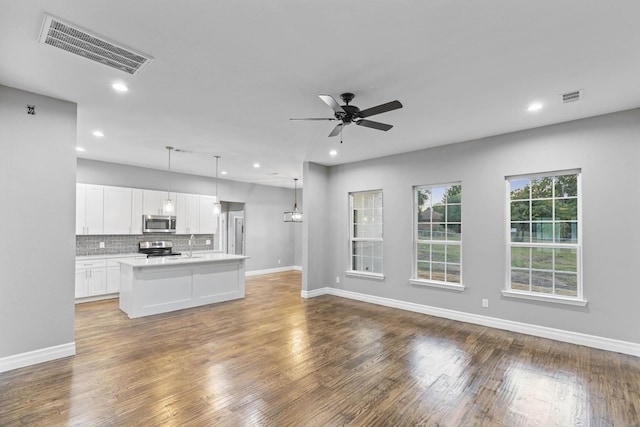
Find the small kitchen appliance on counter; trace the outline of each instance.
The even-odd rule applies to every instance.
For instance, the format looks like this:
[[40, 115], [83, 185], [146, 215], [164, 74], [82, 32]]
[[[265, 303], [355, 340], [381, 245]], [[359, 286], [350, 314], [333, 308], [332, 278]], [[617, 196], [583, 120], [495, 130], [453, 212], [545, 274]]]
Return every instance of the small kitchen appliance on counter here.
[[178, 252], [173, 252], [172, 247], [172, 241], [139, 241], [139, 253], [146, 254], [148, 258], [152, 257], [165, 256], [178, 256], [182, 254]]

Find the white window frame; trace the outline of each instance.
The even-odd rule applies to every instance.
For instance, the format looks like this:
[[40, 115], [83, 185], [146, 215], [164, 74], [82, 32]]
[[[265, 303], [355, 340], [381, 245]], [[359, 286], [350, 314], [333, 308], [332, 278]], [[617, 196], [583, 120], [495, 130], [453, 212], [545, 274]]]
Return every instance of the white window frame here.
[[[458, 186], [462, 187], [462, 182], [456, 182], [436, 184], [418, 185], [413, 187], [413, 257], [412, 276], [409, 282], [414, 285], [432, 287], [458, 291], [464, 291], [465, 287], [463, 283], [462, 236], [462, 204], [462, 200], [460, 203], [461, 216], [460, 221], [461, 229], [460, 240], [443, 240], [439, 239], [423, 240], [419, 239], [418, 196], [418, 192], [422, 189], [447, 188], [454, 186]], [[449, 246], [454, 245], [459, 247], [460, 255], [460, 260], [459, 264], [460, 272], [460, 283], [455, 282], [441, 281], [430, 279], [423, 279], [418, 277], [418, 245], [421, 243], [442, 245]]]
[[[549, 172], [517, 175], [505, 177], [506, 213], [505, 235], [506, 247], [506, 264], [505, 287], [502, 293], [505, 297], [525, 299], [580, 306], [586, 306], [588, 302], [584, 297], [582, 267], [582, 235], [583, 231], [582, 220], [582, 174], [580, 169], [573, 169]], [[577, 208], [577, 243], [554, 242], [512, 242], [511, 235], [511, 198], [510, 185], [511, 181], [521, 179], [536, 179], [548, 177], [562, 176], [563, 175], [576, 175], [577, 190], [576, 194]], [[519, 290], [511, 288], [511, 251], [513, 247], [534, 248], [561, 249], [566, 248], [576, 250], [576, 296], [566, 296], [553, 293], [549, 294], [541, 292]], [[555, 184], [552, 195], [552, 211], [555, 219]], [[553, 260], [552, 274], [556, 275], [555, 258]], [[555, 291], [555, 282], [551, 287]], [[530, 271], [534, 271], [533, 267], [529, 267]], [[553, 233], [555, 233], [555, 227], [552, 227]], [[550, 222], [555, 225], [555, 220]], [[529, 201], [536, 200], [530, 198]]]
[[[385, 278], [383, 271], [384, 271], [384, 262], [383, 243], [384, 239], [383, 234], [384, 216], [384, 197], [382, 189], [376, 189], [372, 190], [349, 192], [349, 268], [344, 275], [371, 278], [381, 280]], [[354, 195], [362, 194], [365, 193], [380, 193], [380, 197], [382, 198], [382, 205], [380, 208], [380, 216], [381, 220], [380, 227], [381, 231], [379, 237], [371, 237], [367, 238], [359, 237], [354, 237], [354, 208], [353, 203]], [[381, 259], [381, 272], [378, 272], [359, 270], [354, 269], [354, 251], [353, 253], [354, 242], [373, 242], [380, 243]]]

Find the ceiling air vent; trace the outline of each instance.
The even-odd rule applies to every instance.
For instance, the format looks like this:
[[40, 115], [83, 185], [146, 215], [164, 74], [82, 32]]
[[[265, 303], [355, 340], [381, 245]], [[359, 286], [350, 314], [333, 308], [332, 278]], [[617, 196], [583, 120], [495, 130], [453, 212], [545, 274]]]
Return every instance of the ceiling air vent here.
[[569, 92], [562, 94], [562, 97], [563, 103], [575, 102], [581, 99], [582, 91], [578, 90], [576, 91]]
[[106, 38], [92, 33], [84, 29], [49, 15], [45, 15], [39, 39], [41, 43], [53, 46], [102, 64], [125, 72], [129, 74], [137, 74], [152, 61], [152, 57], [111, 41]]

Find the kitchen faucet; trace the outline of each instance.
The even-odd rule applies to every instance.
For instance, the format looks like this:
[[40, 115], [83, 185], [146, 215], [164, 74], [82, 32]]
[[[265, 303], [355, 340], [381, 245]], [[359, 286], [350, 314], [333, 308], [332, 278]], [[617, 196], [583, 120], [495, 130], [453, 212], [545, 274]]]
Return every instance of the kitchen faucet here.
[[188, 257], [191, 258], [193, 254], [193, 246], [195, 238], [196, 237], [192, 234], [189, 239], [188, 246]]

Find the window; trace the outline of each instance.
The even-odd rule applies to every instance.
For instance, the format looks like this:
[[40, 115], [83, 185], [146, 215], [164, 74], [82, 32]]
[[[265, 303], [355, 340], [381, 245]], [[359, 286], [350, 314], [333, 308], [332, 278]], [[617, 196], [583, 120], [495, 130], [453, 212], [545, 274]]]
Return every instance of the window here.
[[566, 299], [582, 300], [581, 271], [580, 175], [579, 171], [570, 171], [550, 174], [512, 177], [507, 178], [508, 222], [508, 243], [507, 251], [509, 268], [508, 273], [507, 290], [526, 294]]
[[382, 190], [358, 192], [350, 193], [350, 220], [351, 272], [359, 272], [374, 275], [382, 275], [383, 271], [383, 222], [382, 211], [383, 207]]
[[451, 287], [462, 287], [461, 273], [462, 267], [461, 251], [462, 219], [461, 215], [462, 205], [462, 187], [460, 183], [419, 186], [414, 188], [415, 206], [415, 221], [414, 270], [412, 283], [419, 284], [429, 283], [444, 285], [451, 285]]

